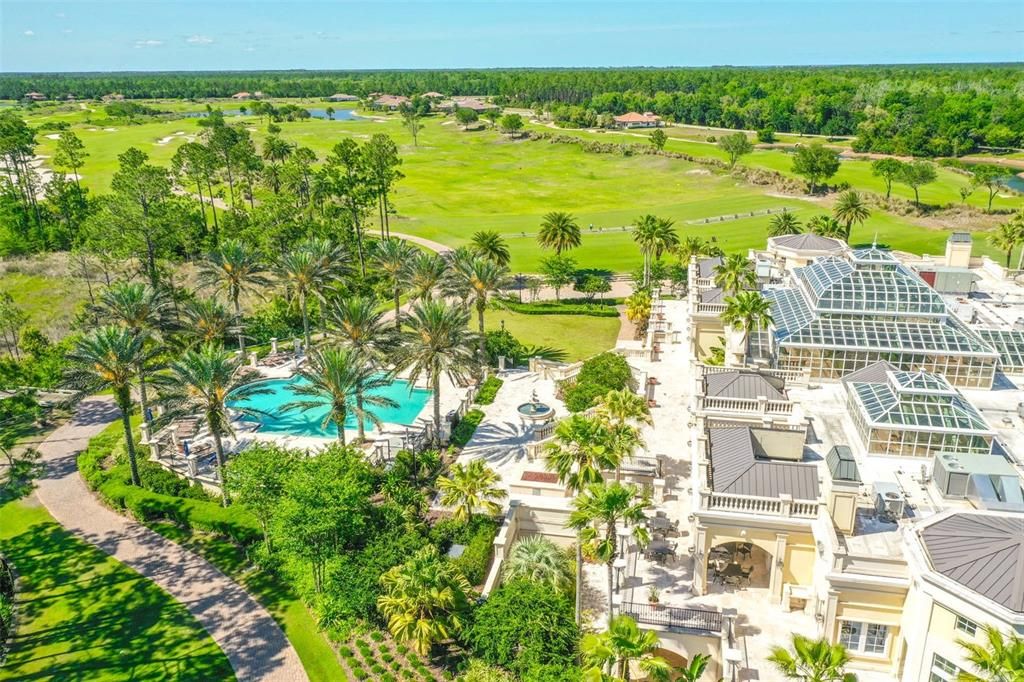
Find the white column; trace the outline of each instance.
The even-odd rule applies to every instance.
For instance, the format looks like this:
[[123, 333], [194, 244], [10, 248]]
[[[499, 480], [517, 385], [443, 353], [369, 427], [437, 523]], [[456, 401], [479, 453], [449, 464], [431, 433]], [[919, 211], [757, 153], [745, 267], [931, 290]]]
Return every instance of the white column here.
[[786, 553], [788, 534], [782, 533], [776, 534], [776, 542], [775, 553], [772, 558], [772, 562], [770, 583], [769, 587], [770, 593], [775, 600], [781, 601], [782, 595], [782, 588], [784, 580], [783, 569]]
[[697, 596], [701, 596], [706, 594], [707, 550], [706, 546], [707, 538], [707, 527], [698, 524], [694, 539], [694, 543], [692, 592]]

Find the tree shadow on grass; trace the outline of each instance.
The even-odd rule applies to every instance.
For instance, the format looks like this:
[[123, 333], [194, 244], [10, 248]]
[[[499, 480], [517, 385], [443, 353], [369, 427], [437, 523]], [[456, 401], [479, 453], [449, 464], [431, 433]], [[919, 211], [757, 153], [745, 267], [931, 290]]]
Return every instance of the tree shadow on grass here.
[[524, 356], [528, 358], [536, 357], [555, 362], [564, 362], [568, 356], [565, 350], [548, 346], [530, 345], [524, 345]]
[[[20, 623], [4, 672], [15, 679], [46, 679], [79, 680], [112, 677], [122, 679], [191, 679], [220, 680], [234, 677], [226, 658], [182, 605], [177, 603], [151, 582], [79, 540], [53, 522], [34, 523], [3, 540], [3, 550], [17, 569], [22, 583], [16, 601]], [[18, 513], [18, 506], [7, 506], [5, 513]]]

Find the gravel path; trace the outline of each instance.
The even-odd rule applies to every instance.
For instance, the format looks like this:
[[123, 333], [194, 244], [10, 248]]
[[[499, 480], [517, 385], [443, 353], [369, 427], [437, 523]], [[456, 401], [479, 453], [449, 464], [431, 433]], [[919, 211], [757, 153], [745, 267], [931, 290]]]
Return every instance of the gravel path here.
[[87, 488], [77, 470], [76, 456], [94, 436], [119, 417], [119, 412], [110, 399], [94, 398], [83, 401], [72, 420], [54, 431], [38, 448], [47, 472], [39, 482], [36, 495], [57, 521], [69, 530], [152, 580], [185, 605], [224, 651], [239, 680], [303, 681], [308, 679], [296, 652], [270, 614], [241, 587], [201, 557], [101, 505]]

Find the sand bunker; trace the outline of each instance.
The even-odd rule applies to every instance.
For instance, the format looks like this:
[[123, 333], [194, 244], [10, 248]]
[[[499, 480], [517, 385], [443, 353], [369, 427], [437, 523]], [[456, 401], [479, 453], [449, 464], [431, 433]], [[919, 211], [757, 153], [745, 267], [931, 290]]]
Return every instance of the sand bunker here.
[[173, 141], [176, 137], [185, 135], [184, 131], [178, 131], [170, 135], [162, 138], [155, 143], [156, 145], [160, 146], [164, 146]]
[[54, 133], [52, 134], [48, 134], [44, 137], [47, 139], [54, 140], [59, 140], [60, 138], [60, 134], [58, 133]]

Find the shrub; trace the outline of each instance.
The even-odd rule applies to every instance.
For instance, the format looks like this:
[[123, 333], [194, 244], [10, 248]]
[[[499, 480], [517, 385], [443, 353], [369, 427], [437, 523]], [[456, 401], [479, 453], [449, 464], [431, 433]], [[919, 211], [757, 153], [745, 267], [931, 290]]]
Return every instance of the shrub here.
[[482, 411], [475, 409], [469, 411], [459, 422], [453, 430], [450, 439], [451, 445], [460, 448], [465, 446], [473, 436], [477, 427], [483, 419], [485, 415]]
[[383, 634], [377, 631], [372, 631], [369, 637], [376, 642], [383, 642], [384, 638]]
[[618, 317], [619, 313], [614, 307], [597, 302], [573, 303], [549, 301], [530, 303], [520, 303], [516, 301], [503, 300], [502, 305], [517, 313], [531, 315], [579, 315], [601, 317]]
[[350, 647], [346, 646], [340, 646], [339, 651], [340, 655], [345, 658], [354, 658], [354, 651]]
[[368, 649], [369, 647], [369, 643], [362, 639], [357, 639], [355, 642], [356, 646], [361, 649]]
[[381, 677], [382, 682], [396, 682], [397, 678], [390, 673], [384, 673]]
[[488, 663], [511, 669], [521, 668], [524, 664], [540, 664], [559, 663], [572, 658], [575, 653], [580, 634], [574, 618], [574, 605], [565, 593], [545, 583], [523, 580], [516, 580], [499, 586], [477, 610], [467, 639], [475, 655]]
[[362, 668], [355, 668], [351, 670], [353, 675], [357, 680], [364, 680], [368, 678], [369, 674]]
[[488, 362], [493, 366], [497, 366], [499, 356], [504, 356], [513, 366], [522, 361], [526, 353], [525, 347], [508, 330], [492, 330], [485, 333], [485, 348], [488, 358]]
[[757, 135], [758, 142], [767, 144], [774, 143], [776, 139], [775, 134], [775, 129], [770, 126], [758, 130]]
[[503, 380], [495, 376], [490, 376], [482, 384], [476, 398], [476, 403], [482, 405], [488, 405], [493, 403], [497, 393], [503, 385]]
[[404, 679], [414, 679], [415, 674], [412, 670], [408, 669], [403, 669], [400, 673]]
[[374, 663], [371, 667], [371, 671], [378, 675], [385, 673], [385, 668], [378, 663]]
[[408, 647], [402, 644], [397, 644], [396, 649], [397, 652], [402, 655], [406, 655], [409, 651]]
[[448, 518], [438, 521], [430, 530], [430, 538], [441, 553], [447, 552], [454, 543], [466, 546], [463, 554], [453, 561], [463, 575], [474, 585], [480, 585], [486, 577], [492, 555], [494, 538], [500, 525], [494, 518], [477, 515], [467, 522], [458, 521]]
[[598, 398], [606, 394], [611, 390], [620, 390], [627, 387], [635, 388], [630, 367], [623, 357], [614, 353], [606, 352], [593, 357], [584, 362], [579, 373], [575, 379], [562, 384], [561, 388], [563, 401], [571, 412], [580, 412], [594, 406]]
[[380, 657], [381, 660], [386, 663], [390, 663], [395, 660], [393, 655], [389, 652], [383, 651], [385, 652], [381, 652]]

